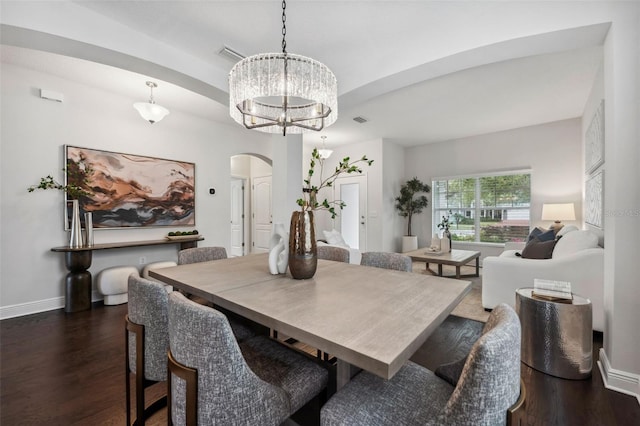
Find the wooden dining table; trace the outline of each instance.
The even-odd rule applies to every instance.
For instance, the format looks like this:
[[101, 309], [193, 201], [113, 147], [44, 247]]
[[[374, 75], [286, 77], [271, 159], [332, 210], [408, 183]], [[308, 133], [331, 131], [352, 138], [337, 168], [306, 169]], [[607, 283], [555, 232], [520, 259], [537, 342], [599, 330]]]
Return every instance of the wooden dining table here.
[[313, 279], [295, 280], [288, 274], [272, 275], [269, 271], [267, 253], [246, 256], [177, 266], [150, 271], [150, 276], [286, 335], [336, 357], [336, 386], [338, 390], [351, 379], [351, 364], [386, 379], [391, 378], [445, 319], [470, 289], [471, 282], [324, 260], [318, 260], [318, 267]]

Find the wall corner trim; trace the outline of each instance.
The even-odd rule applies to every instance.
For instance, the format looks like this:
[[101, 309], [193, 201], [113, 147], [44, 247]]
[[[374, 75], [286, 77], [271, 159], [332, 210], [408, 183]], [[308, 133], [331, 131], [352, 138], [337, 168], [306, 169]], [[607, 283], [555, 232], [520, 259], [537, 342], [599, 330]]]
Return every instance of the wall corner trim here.
[[613, 369], [610, 364], [604, 348], [600, 348], [598, 365], [604, 384], [605, 388], [636, 397], [640, 405], [640, 375], [635, 374], [619, 370]]

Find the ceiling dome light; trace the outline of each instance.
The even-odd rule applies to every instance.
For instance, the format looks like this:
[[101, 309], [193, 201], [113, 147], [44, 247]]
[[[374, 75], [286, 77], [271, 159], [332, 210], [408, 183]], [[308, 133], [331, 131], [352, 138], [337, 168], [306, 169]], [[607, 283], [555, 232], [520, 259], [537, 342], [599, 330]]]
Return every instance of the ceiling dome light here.
[[150, 89], [151, 92], [149, 102], [138, 102], [133, 104], [134, 107], [144, 119], [148, 121], [153, 124], [154, 123], [160, 121], [167, 115], [171, 112], [162, 106], [156, 104], [153, 98], [153, 89], [159, 86], [155, 82], [147, 81], [146, 84]]
[[318, 153], [321, 159], [328, 159], [331, 155], [333, 151], [334, 150], [328, 149], [326, 148], [325, 144], [326, 136], [320, 136], [323, 140], [323, 144], [322, 149], [318, 149]]
[[322, 63], [310, 58], [286, 53], [286, 2], [282, 1], [282, 53], [266, 53], [250, 56], [237, 63], [229, 73], [230, 114], [233, 119], [247, 128], [269, 133], [302, 133], [306, 131], [319, 131], [335, 122], [337, 118], [337, 81], [332, 71]]

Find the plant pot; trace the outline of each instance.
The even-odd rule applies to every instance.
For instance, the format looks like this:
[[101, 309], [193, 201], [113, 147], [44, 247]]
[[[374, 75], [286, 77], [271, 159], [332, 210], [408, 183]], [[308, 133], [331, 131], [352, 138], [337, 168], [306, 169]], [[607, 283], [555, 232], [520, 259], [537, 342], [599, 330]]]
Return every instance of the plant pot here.
[[403, 236], [402, 245], [402, 252], [405, 252], [417, 250], [418, 248], [417, 236]]
[[307, 279], [313, 277], [316, 271], [317, 265], [317, 252], [313, 212], [309, 211], [293, 211], [291, 219], [289, 238], [289, 260], [288, 265], [290, 273], [294, 279]]

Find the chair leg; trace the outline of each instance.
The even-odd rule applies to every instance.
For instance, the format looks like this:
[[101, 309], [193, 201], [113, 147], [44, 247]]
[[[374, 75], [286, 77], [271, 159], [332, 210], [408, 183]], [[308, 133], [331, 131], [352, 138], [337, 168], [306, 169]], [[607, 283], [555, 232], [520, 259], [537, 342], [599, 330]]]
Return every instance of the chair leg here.
[[[158, 382], [144, 379], [144, 365], [145, 353], [144, 338], [145, 334], [143, 325], [137, 324], [129, 320], [128, 315], [125, 315], [125, 375], [126, 414], [127, 426], [134, 425], [144, 425], [147, 418], [160, 409], [166, 406], [167, 402], [166, 395], [153, 402], [145, 410], [145, 389], [150, 386]], [[136, 361], [135, 362], [136, 367], [135, 382], [135, 404], [136, 416], [132, 423], [131, 418], [131, 366], [129, 360], [130, 353], [129, 348], [129, 333], [135, 334]]]
[[[127, 314], [125, 318], [126, 322], [125, 333], [125, 342], [127, 361], [126, 361], [128, 376], [130, 372], [129, 355], [129, 351], [128, 332], [134, 333], [135, 337], [136, 359], [135, 358], [136, 369], [135, 380], [136, 418], [133, 424], [144, 424], [146, 419], [144, 395], [145, 384], [144, 375], [144, 355], [145, 351], [144, 342], [144, 326], [130, 321]], [[130, 382], [127, 380], [127, 401], [128, 415], [127, 424], [130, 425]]]
[[131, 426], [131, 404], [130, 397], [131, 399], [130, 381], [131, 377], [130, 376], [129, 353], [129, 343], [128, 345], [129, 333], [128, 327], [129, 321], [127, 314], [125, 317], [125, 383], [126, 405], [126, 422], [127, 426]]
[[[521, 419], [516, 417], [516, 412], [521, 415], [521, 412], [524, 408], [526, 401], [526, 390], [524, 382], [521, 377], [520, 384], [520, 395], [518, 399], [507, 411], [507, 425], [513, 426], [514, 424], [521, 425]], [[517, 419], [517, 423], [513, 422]]]
[[186, 382], [186, 393], [185, 397], [186, 401], [186, 426], [197, 426], [197, 387], [198, 383], [197, 374], [197, 370], [183, 365], [177, 361], [169, 350], [168, 355], [168, 362], [167, 383], [168, 387], [167, 402], [168, 410], [167, 414], [168, 418], [168, 425], [172, 426], [172, 374], [174, 374]]

